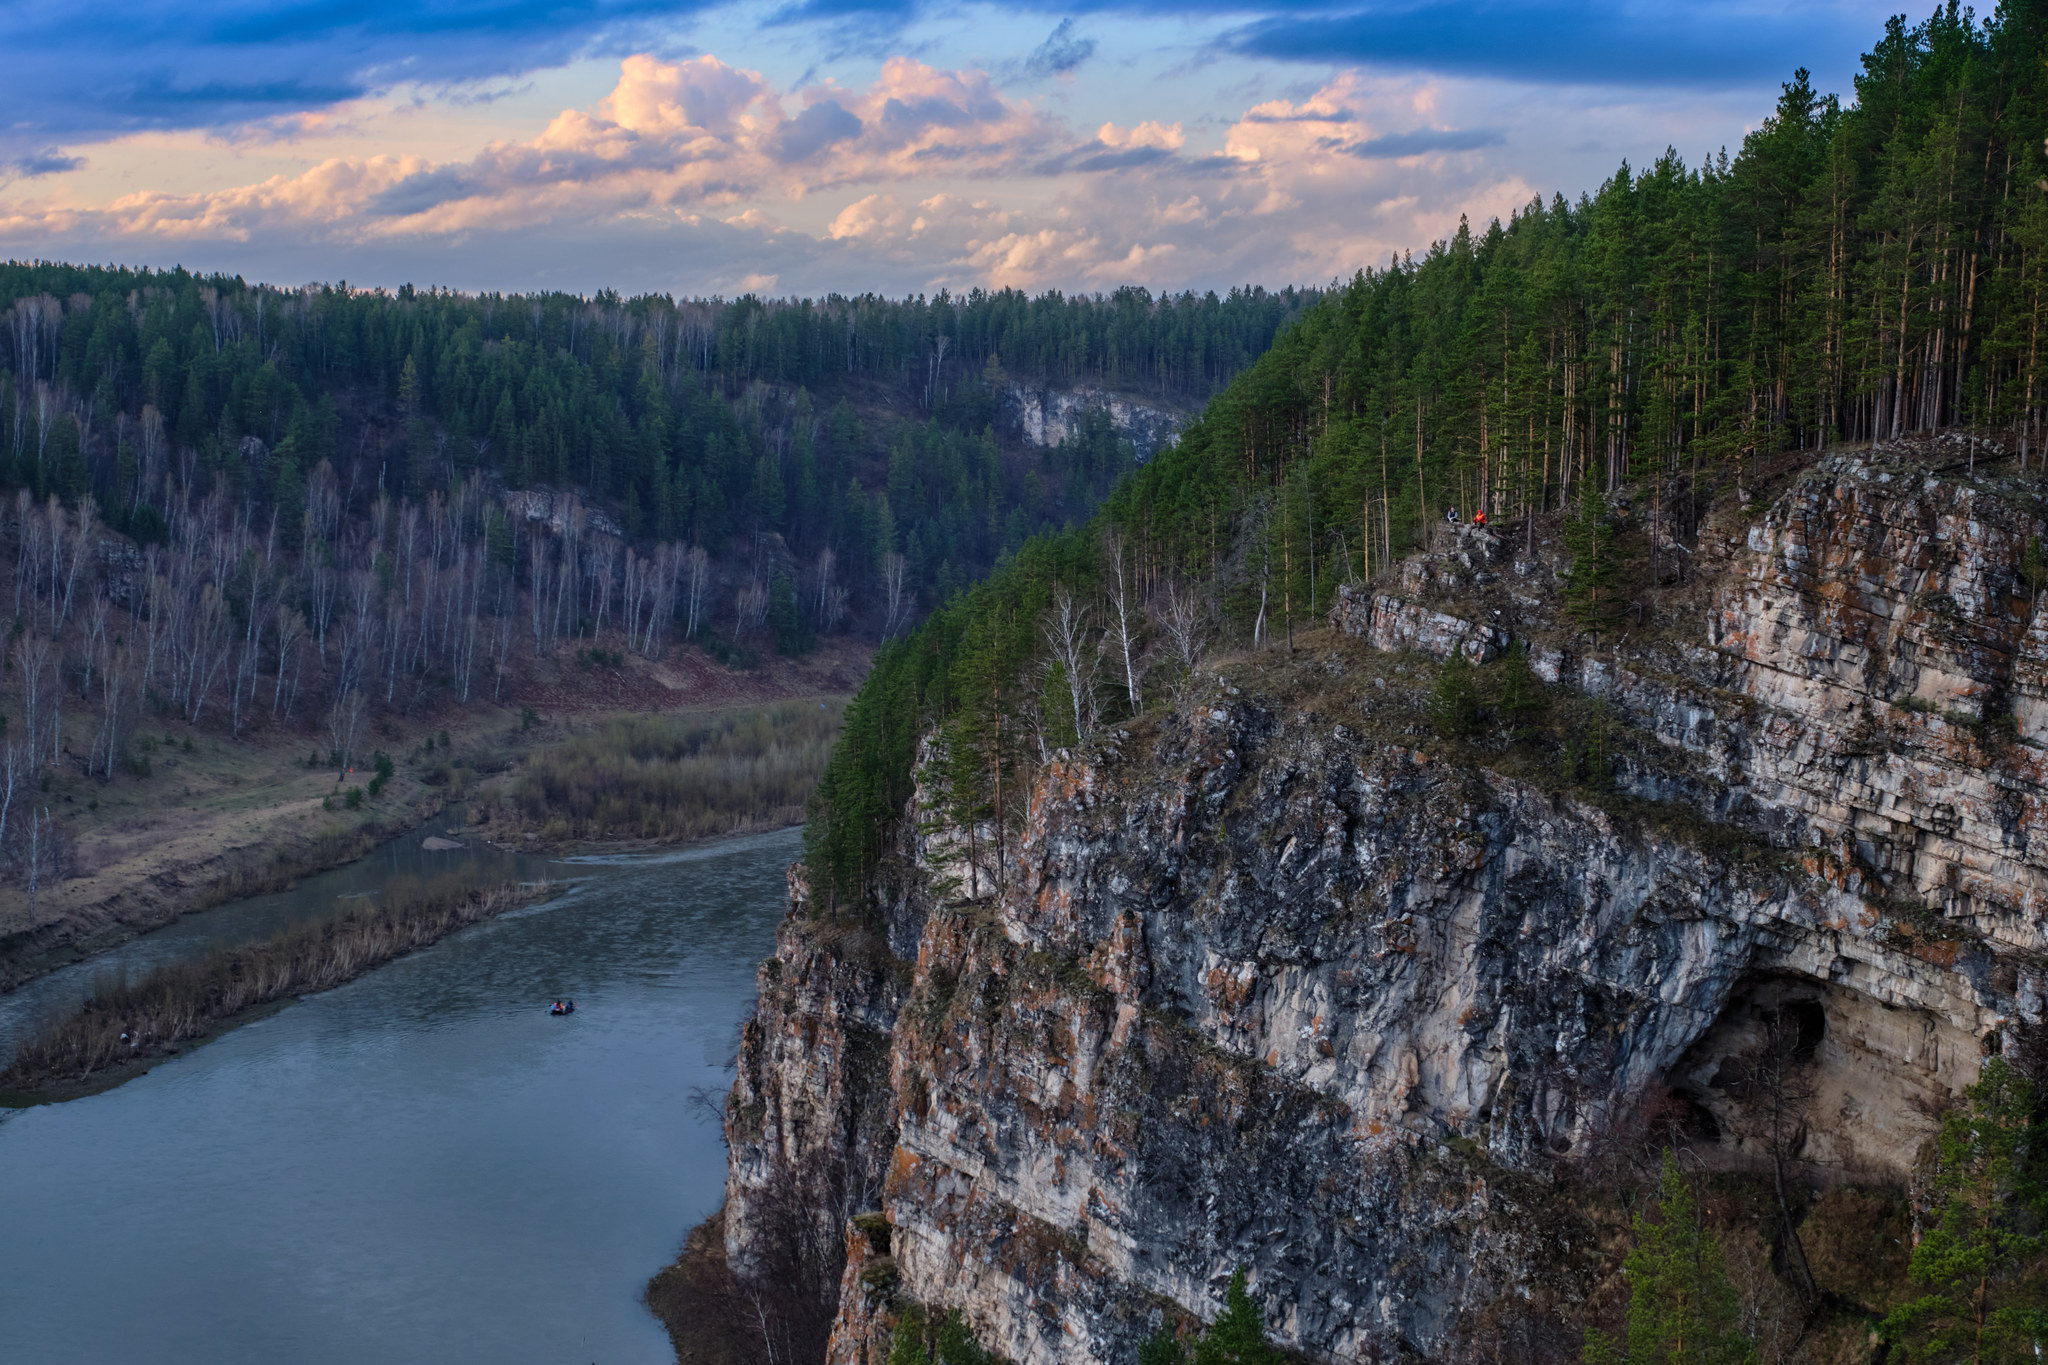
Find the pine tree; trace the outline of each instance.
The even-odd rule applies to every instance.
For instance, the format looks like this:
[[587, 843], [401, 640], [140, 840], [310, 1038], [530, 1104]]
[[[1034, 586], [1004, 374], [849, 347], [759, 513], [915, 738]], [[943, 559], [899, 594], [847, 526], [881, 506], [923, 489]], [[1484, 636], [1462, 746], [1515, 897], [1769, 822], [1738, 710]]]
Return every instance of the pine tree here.
[[1563, 541], [1572, 558], [1564, 595], [1568, 610], [1583, 629], [1600, 630], [1617, 617], [1616, 585], [1619, 578], [1617, 531], [1595, 477], [1581, 478], [1578, 505], [1565, 527]]
[[1278, 1365], [1281, 1355], [1266, 1339], [1261, 1308], [1248, 1292], [1246, 1272], [1241, 1267], [1234, 1273], [1227, 1291], [1224, 1311], [1202, 1336], [1193, 1354], [1193, 1365]]
[[1882, 1327], [1900, 1362], [1970, 1362], [1974, 1365], [2038, 1360], [2048, 1340], [2048, 1162], [2035, 1139], [2035, 1089], [2027, 1079], [1998, 1057], [1986, 1061], [1979, 1079], [1965, 1091], [1964, 1103], [1946, 1115], [1930, 1146], [1923, 1171], [1934, 1217], [1911, 1255], [1911, 1276], [1924, 1293], [1892, 1311]]
[[1430, 711], [1440, 733], [1449, 738], [1467, 737], [1477, 730], [1480, 721], [1479, 700], [1472, 670], [1461, 649], [1454, 648], [1441, 667], [1430, 698]]
[[1497, 678], [1494, 711], [1511, 743], [1519, 743], [1534, 736], [1547, 705], [1541, 682], [1529, 663], [1526, 645], [1518, 640], [1507, 651], [1495, 667]]
[[768, 610], [768, 619], [777, 653], [787, 656], [799, 656], [809, 653], [815, 646], [815, 638], [809, 618], [798, 602], [794, 588], [786, 574], [777, 573], [771, 582]]
[[1679, 1169], [1674, 1153], [1666, 1151], [1658, 1190], [1656, 1218], [1640, 1213], [1633, 1221], [1634, 1246], [1623, 1265], [1630, 1287], [1625, 1346], [1619, 1346], [1597, 1331], [1587, 1333], [1586, 1365], [1741, 1365], [1754, 1359], [1753, 1346], [1737, 1331], [1739, 1301], [1726, 1272], [1722, 1247], [1704, 1226], [1690, 1186]]
[[1136, 1365], [1185, 1365], [1186, 1353], [1179, 1339], [1169, 1328], [1162, 1326], [1140, 1344]]

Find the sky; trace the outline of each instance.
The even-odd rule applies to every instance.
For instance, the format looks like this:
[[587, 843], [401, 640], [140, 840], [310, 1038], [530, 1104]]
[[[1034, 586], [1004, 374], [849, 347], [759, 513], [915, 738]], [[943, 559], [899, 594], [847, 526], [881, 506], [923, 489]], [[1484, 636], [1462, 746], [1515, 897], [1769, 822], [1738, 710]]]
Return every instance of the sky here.
[[1796, 66], [1843, 95], [1893, 6], [1848, 0], [1616, 3], [1611, 0], [1096, 0], [1089, 4], [937, 4], [905, 0], [13, 0], [0, 6], [0, 257], [187, 267], [270, 282], [701, 295], [915, 294], [979, 286], [1090, 291], [1324, 284], [1550, 194], [1593, 191], [1624, 159], [1641, 166], [1672, 146], [1692, 165], [1755, 128]]

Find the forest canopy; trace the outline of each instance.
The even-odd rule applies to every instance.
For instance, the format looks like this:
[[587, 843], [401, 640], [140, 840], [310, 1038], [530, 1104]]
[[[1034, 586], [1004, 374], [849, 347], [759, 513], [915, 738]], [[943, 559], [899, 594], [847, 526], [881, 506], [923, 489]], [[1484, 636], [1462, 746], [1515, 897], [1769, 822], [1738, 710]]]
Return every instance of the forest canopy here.
[[[1126, 674], [1132, 643], [1119, 621], [1141, 622], [1146, 668], [1169, 677], [1188, 669], [1191, 643], [1215, 636], [1247, 644], [1325, 611], [1340, 584], [1384, 571], [1450, 508], [1503, 519], [1555, 517], [1583, 560], [1574, 612], [1589, 625], [1612, 617], [1611, 502], [1639, 490], [1657, 538], [1683, 545], [1696, 534], [1697, 489], [1727, 478], [1741, 500], [1758, 464], [1781, 452], [1957, 427], [2000, 438], [2028, 462], [2043, 448], [2042, 319], [2048, 280], [2047, 90], [2043, 4], [2007, 4], [1985, 21], [1951, 3], [1917, 25], [1895, 17], [1863, 61], [1850, 102], [1817, 92], [1801, 69], [1741, 148], [1691, 167], [1673, 150], [1641, 169], [1625, 163], [1596, 192], [1546, 200], [1358, 274], [1323, 296], [1189, 426], [1179, 444], [1127, 478], [1088, 527], [1041, 541], [878, 660], [822, 785], [809, 833], [814, 879], [836, 899], [857, 898], [910, 794], [912, 751], [928, 730], [948, 740], [955, 812], [1002, 827], [1019, 809], [1002, 797], [1053, 742], [1138, 709], [1146, 690]], [[1062, 594], [1081, 603], [1092, 625], [1079, 636], [1060, 623]]]

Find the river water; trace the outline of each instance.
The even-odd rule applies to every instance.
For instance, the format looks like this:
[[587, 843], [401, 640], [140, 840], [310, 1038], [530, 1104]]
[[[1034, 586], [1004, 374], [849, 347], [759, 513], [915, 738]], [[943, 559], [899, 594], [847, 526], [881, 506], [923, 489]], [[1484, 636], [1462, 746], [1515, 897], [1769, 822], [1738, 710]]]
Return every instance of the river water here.
[[[673, 1357], [665, 1334], [639, 1301], [641, 1286], [720, 1200], [725, 1161], [714, 1109], [742, 1019], [785, 901], [783, 871], [801, 847], [795, 830], [667, 854], [548, 863], [547, 875], [574, 879], [562, 896], [492, 921], [231, 1032], [102, 1095], [0, 1116], [0, 1358], [28, 1363], [139, 1361], [200, 1365], [390, 1361], [666, 1365]], [[416, 843], [304, 885], [297, 892], [206, 912], [121, 950], [135, 967], [305, 914], [416, 866]], [[0, 999], [0, 1039], [87, 990], [97, 960]], [[477, 871], [538, 871], [539, 859], [509, 859]], [[544, 1013], [558, 995], [577, 1000], [573, 1017]]]

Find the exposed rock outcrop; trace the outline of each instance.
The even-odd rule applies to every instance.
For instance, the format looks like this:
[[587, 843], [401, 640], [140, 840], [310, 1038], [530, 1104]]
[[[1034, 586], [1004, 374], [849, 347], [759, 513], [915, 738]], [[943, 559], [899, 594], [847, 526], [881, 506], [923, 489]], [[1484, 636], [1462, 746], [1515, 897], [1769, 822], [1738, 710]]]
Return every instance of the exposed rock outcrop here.
[[1005, 399], [1005, 416], [1033, 446], [1056, 446], [1078, 431], [1082, 414], [1094, 410], [1105, 411], [1118, 434], [1131, 441], [1140, 464], [1176, 440], [1187, 414], [1162, 403], [1145, 402], [1121, 392], [1089, 386], [1060, 389], [1011, 384]]
[[[1016, 1361], [1125, 1360], [1165, 1315], [1213, 1316], [1232, 1269], [1247, 1267], [1280, 1339], [1314, 1359], [1381, 1360], [1443, 1351], [1473, 1314], [1581, 1255], [1536, 1210], [1557, 1169], [1651, 1096], [1669, 1093], [1695, 1114], [1700, 1145], [1740, 1161], [1758, 1132], [1733, 1069], [1767, 1020], [1791, 1021], [1803, 1074], [1798, 1159], [1854, 1172], [1903, 1173], [1944, 1103], [2041, 1003], [2043, 746], [2048, 744], [2048, 619], [2026, 574], [2042, 518], [2031, 486], [1935, 477], [1908, 459], [1837, 458], [1815, 468], [1732, 544], [1710, 527], [1698, 558], [1724, 566], [1690, 626], [1656, 642], [1594, 648], [1527, 604], [1551, 570], [1465, 536], [1389, 585], [1341, 596], [1335, 623], [1353, 638], [1323, 666], [1245, 677], [1041, 771], [999, 889], [958, 873], [958, 836], [907, 833], [882, 898], [891, 953], [858, 966], [798, 910], [766, 968], [735, 1091], [728, 1235], [740, 1261], [765, 1146], [843, 1141], [850, 1164], [875, 1176], [878, 1219], [852, 1234], [831, 1358], [878, 1365], [890, 1289], [961, 1311], [983, 1340]], [[1615, 791], [1596, 798], [1439, 739], [1415, 720], [1424, 656], [1486, 658], [1521, 640], [1542, 676], [1600, 704], [1617, 733]]]

